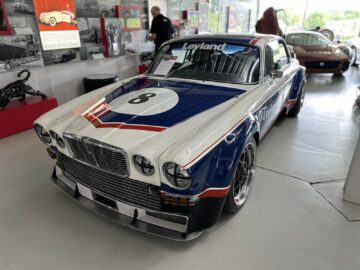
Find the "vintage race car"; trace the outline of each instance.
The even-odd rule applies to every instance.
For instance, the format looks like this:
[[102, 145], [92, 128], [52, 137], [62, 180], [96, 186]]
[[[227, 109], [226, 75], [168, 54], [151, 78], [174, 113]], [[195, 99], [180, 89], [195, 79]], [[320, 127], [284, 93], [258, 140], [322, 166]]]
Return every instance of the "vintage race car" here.
[[47, 24], [53, 27], [55, 26], [59, 23], [63, 22], [71, 24], [75, 24], [78, 22], [76, 22], [74, 13], [65, 10], [63, 11], [58, 11], [42, 12], [39, 17], [40, 22], [44, 24]]
[[281, 113], [295, 118], [302, 107], [305, 91], [305, 71], [296, 59], [291, 58], [284, 40], [280, 37], [264, 35], [248, 36], [243, 35], [231, 36], [227, 35], [203, 36], [175, 39], [163, 45], [146, 73], [100, 89], [77, 98], [40, 117], [34, 124], [36, 132], [48, 148], [48, 153], [57, 161], [51, 178], [59, 188], [83, 205], [121, 224], [146, 232], [178, 240], [188, 240], [198, 236], [201, 231], [213, 225], [222, 212], [235, 213], [242, 207], [249, 194], [255, 171], [256, 152], [259, 142]]

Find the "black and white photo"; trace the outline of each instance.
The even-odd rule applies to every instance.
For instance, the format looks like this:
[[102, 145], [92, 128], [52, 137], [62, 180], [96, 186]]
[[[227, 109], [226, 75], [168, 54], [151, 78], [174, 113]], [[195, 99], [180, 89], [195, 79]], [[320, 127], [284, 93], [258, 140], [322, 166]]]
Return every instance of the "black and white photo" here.
[[5, 4], [8, 15], [8, 16], [12, 16], [17, 15], [15, 16], [34, 15], [35, 13], [33, 3], [33, 1], [31, 0], [5, 0]]
[[107, 18], [105, 19], [104, 19], [106, 35], [106, 50], [107, 48], [106, 56], [118, 56], [124, 54], [124, 51], [122, 47], [122, 43], [121, 38], [122, 40], [121, 33], [121, 23], [120, 19], [111, 19]]
[[11, 71], [26, 67], [43, 66], [43, 61], [40, 46], [39, 40], [36, 36], [30, 35], [25, 36], [14, 36], [0, 37], [0, 72]]
[[81, 42], [80, 55], [82, 60], [104, 58], [103, 52], [104, 53], [100, 23], [100, 18], [78, 18], [78, 27], [80, 35]]
[[36, 22], [34, 18], [30, 16], [10, 16], [9, 18], [9, 22], [11, 29], [13, 35], [37, 35], [38, 37], [38, 31]]
[[80, 56], [79, 49], [64, 49], [60, 50], [56, 50], [44, 51], [43, 53], [44, 61], [45, 65], [57, 64], [61, 63], [74, 62], [80, 61]]

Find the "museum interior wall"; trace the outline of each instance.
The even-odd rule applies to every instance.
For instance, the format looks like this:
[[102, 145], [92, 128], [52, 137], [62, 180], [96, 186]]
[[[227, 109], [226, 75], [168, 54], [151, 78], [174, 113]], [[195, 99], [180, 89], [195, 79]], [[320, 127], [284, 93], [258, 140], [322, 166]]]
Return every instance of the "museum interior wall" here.
[[149, 10], [154, 4], [160, 6], [162, 13], [170, 18], [177, 29], [177, 34], [181, 36], [208, 33], [242, 33], [253, 32], [257, 10], [257, 0], [249, 0], [136, 0], [62, 0], [58, 1], [38, 0], [0, 0], [4, 29], [0, 31], [0, 88], [17, 79], [17, 73], [23, 69], [29, 69], [31, 73], [29, 84], [33, 87], [49, 95], [55, 96], [60, 104], [84, 93], [82, 82], [83, 77], [90, 74], [111, 73], [118, 75], [120, 79], [138, 74], [138, 67], [141, 63], [141, 54], [153, 51], [154, 47], [152, 42], [145, 40], [152, 19]]

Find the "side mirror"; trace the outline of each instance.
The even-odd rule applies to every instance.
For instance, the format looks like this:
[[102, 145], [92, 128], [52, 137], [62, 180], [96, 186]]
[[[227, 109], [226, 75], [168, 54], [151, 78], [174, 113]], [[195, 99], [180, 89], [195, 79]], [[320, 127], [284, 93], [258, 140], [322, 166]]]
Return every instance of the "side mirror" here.
[[295, 52], [293, 46], [288, 45], [288, 47], [291, 58], [295, 58], [296, 57]]
[[283, 74], [283, 71], [279, 70], [274, 70], [270, 72], [271, 78], [275, 79], [280, 78], [282, 78]]

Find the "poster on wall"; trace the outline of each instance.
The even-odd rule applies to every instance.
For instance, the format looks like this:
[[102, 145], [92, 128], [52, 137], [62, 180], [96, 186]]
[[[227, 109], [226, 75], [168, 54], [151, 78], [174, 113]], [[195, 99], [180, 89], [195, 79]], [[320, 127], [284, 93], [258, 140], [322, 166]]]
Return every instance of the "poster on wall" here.
[[116, 9], [115, 16], [116, 18], [120, 18], [121, 22], [121, 27], [122, 31], [128, 31], [139, 30], [143, 29], [142, 24], [141, 6], [132, 6], [120, 5], [116, 5]]
[[101, 31], [100, 18], [78, 18], [78, 27], [80, 35], [81, 42], [81, 46], [80, 51], [81, 60], [93, 59], [99, 59], [104, 57], [103, 43]]
[[7, 15], [4, 3], [4, 0], [0, 0], [0, 35], [10, 35], [11, 33], [10, 26], [9, 24]]
[[6, 36], [0, 38], [0, 72], [4, 72], [18, 70], [21, 68], [28, 68], [32, 67], [43, 66], [43, 61], [42, 54], [38, 37], [35, 35], [26, 35], [22, 36]]
[[33, 16], [35, 13], [32, 0], [5, 0], [5, 6], [8, 16]]
[[117, 18], [101, 18], [101, 27], [103, 40], [104, 50], [104, 54], [106, 57], [119, 56], [124, 54], [123, 46], [122, 45], [121, 24], [121, 20]]
[[194, 10], [189, 10], [188, 13], [188, 23], [191, 29], [198, 29], [199, 25], [199, 12]]
[[44, 51], [51, 50], [78, 48], [80, 47], [80, 38], [77, 25], [76, 16], [76, 9], [73, 0], [59, 0], [55, 1], [39, 0], [34, 0], [35, 11], [39, 30], [43, 48]]

